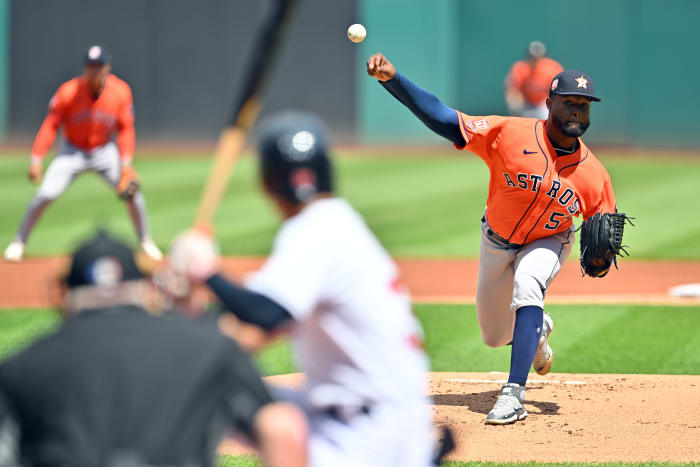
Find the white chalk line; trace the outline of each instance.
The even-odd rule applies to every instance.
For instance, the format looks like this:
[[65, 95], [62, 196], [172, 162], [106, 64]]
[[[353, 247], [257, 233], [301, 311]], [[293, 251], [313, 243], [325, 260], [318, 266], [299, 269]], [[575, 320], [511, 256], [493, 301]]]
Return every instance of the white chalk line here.
[[[505, 379], [494, 380], [482, 379], [472, 379], [450, 378], [444, 378], [443, 381], [446, 382], [450, 382], [470, 384], [492, 384], [496, 383], [503, 384], [508, 381]], [[557, 380], [528, 380], [528, 384], [551, 384], [556, 385], [560, 384], [565, 385], [585, 385], [588, 383], [584, 381], [569, 380], [565, 381]]]

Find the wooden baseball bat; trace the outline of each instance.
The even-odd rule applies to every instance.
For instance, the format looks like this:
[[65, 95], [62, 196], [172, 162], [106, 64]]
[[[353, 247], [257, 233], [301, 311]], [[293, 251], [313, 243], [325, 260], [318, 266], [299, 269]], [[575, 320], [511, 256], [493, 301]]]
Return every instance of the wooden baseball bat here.
[[213, 164], [207, 181], [203, 189], [195, 216], [194, 227], [207, 232], [214, 232], [212, 228], [214, 217], [224, 195], [232, 173], [245, 145], [248, 136], [261, 110], [259, 96], [275, 57], [282, 36], [295, 0], [274, 0], [272, 8], [264, 20], [252, 45], [249, 60], [245, 69], [244, 83], [234, 104], [233, 110], [226, 127], [222, 130], [217, 145]]

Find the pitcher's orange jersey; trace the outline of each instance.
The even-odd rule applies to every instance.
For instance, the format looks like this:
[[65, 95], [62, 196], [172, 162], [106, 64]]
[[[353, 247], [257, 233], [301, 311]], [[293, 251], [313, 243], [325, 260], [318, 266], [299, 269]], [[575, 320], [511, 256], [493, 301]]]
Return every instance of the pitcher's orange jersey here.
[[490, 179], [486, 215], [489, 224], [496, 233], [513, 243], [523, 244], [567, 230], [572, 225], [572, 217], [581, 214], [586, 219], [598, 212], [616, 212], [616, 204], [610, 177], [605, 168], [579, 138], [579, 150], [569, 155], [558, 156], [545, 133], [545, 120], [514, 117], [490, 116], [471, 116], [458, 112], [459, 123], [462, 134], [467, 143], [464, 148], [476, 154], [485, 161], [490, 170]]
[[93, 95], [84, 77], [80, 76], [70, 80], [60, 86], [50, 102], [48, 114], [35, 139], [32, 156], [42, 157], [53, 143], [58, 129], [62, 124], [65, 138], [76, 147], [86, 150], [91, 150], [110, 141], [113, 133], [117, 130], [117, 142], [122, 159], [130, 159], [133, 154], [134, 144], [133, 99], [131, 89], [127, 83], [111, 73], [107, 78], [104, 88], [98, 97]]

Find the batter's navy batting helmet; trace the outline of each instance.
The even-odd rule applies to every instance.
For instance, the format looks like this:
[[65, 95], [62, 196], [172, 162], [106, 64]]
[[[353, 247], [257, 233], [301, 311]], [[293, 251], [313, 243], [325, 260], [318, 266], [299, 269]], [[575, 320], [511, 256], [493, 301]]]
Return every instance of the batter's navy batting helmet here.
[[315, 115], [303, 112], [286, 111], [269, 118], [262, 122], [259, 127], [258, 147], [260, 154], [260, 165], [263, 179], [267, 188], [285, 199], [294, 203], [302, 203], [310, 200], [319, 193], [331, 193], [333, 189], [332, 167], [328, 154], [328, 132], [324, 123]]

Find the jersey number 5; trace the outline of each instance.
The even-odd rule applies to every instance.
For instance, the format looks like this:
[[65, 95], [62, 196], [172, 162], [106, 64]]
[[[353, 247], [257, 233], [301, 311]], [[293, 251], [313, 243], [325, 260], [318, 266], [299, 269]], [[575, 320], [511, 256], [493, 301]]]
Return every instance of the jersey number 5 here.
[[556, 218], [559, 217], [563, 217], [566, 215], [563, 213], [553, 211], [550, 217], [549, 222], [544, 225], [544, 228], [550, 230], [555, 230], [559, 227], [560, 223], [560, 220]]

